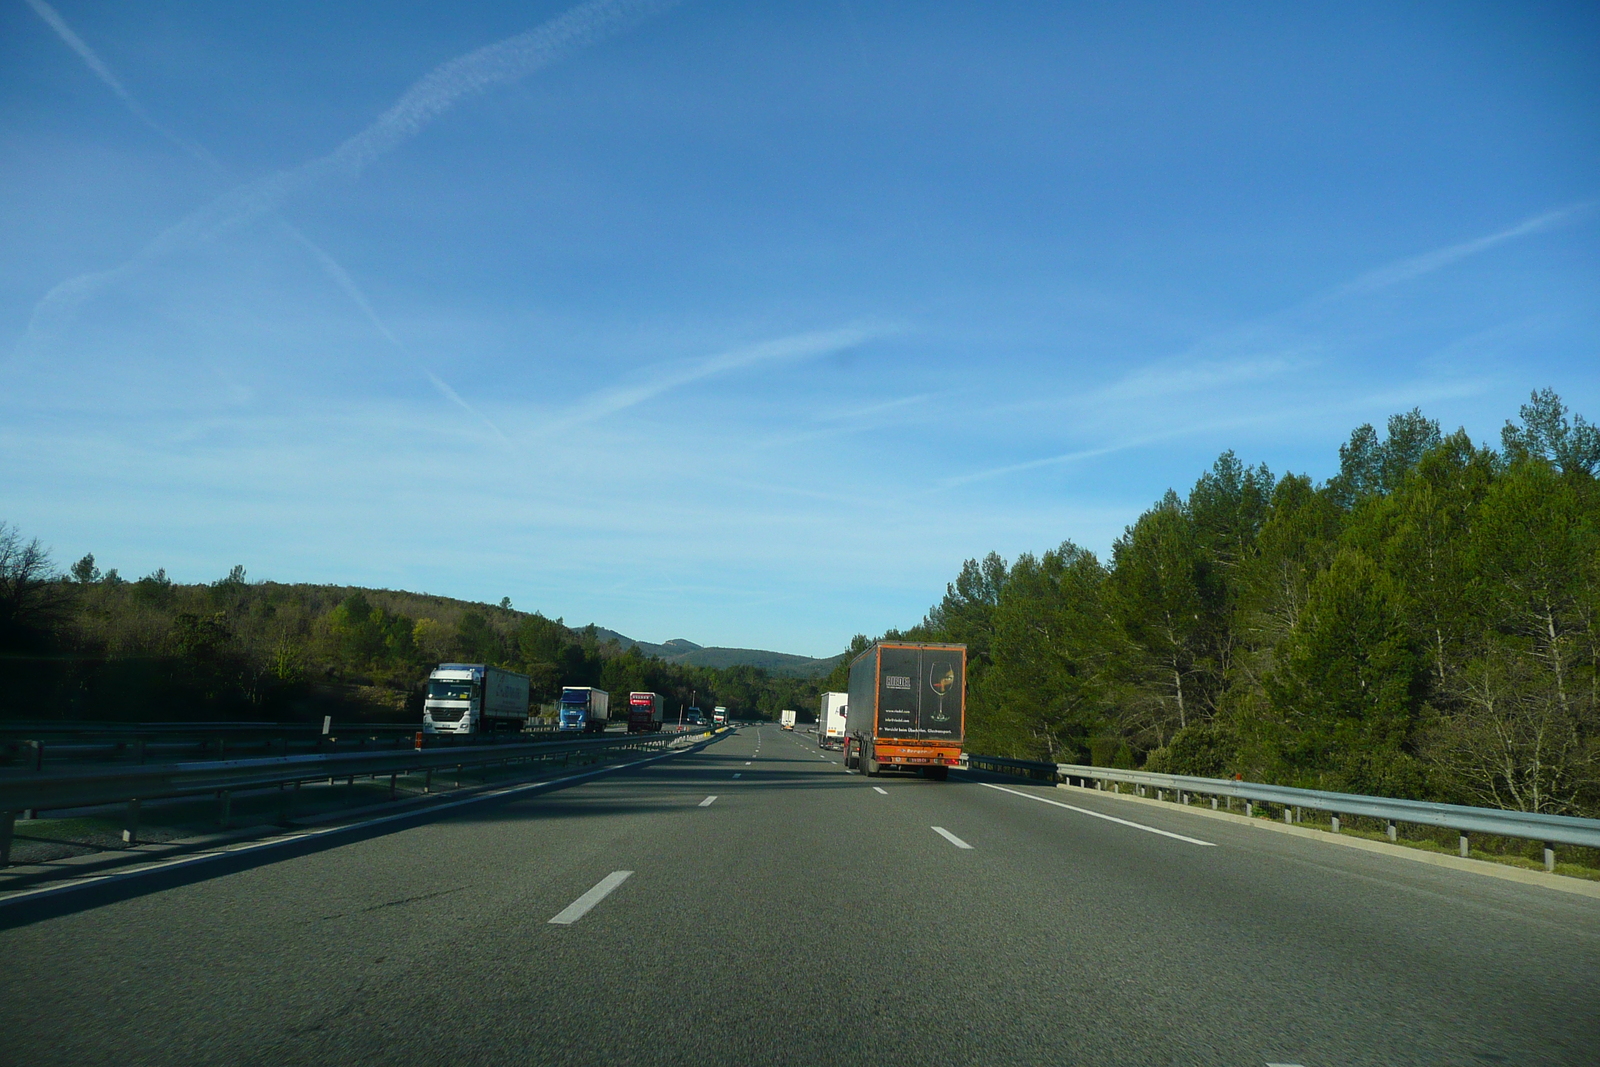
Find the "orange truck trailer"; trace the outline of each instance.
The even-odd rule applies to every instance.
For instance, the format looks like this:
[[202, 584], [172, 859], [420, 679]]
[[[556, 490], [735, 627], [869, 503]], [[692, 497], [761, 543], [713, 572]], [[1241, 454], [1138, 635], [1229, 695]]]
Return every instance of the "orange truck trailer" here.
[[860, 654], [850, 666], [844, 756], [846, 765], [872, 777], [887, 769], [917, 771], [934, 780], [944, 780], [961, 755], [964, 736], [966, 646], [962, 645], [891, 642], [880, 642]]

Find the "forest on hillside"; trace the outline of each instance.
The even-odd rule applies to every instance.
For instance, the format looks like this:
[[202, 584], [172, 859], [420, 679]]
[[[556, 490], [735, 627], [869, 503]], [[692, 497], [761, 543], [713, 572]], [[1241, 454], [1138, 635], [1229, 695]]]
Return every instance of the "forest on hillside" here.
[[0, 684], [8, 695], [0, 715], [15, 720], [67, 719], [104, 721], [315, 720], [328, 713], [343, 721], [420, 721], [424, 681], [434, 665], [449, 661], [489, 663], [529, 674], [534, 703], [553, 703], [563, 685], [594, 685], [614, 693], [657, 691], [666, 697], [669, 716], [690, 705], [726, 706], [747, 717], [775, 718], [782, 707], [814, 707], [818, 684], [743, 666], [718, 669], [669, 663], [599, 637], [594, 626], [575, 629], [536, 613], [399, 591], [248, 581], [242, 565], [209, 584], [175, 584], [162, 569], [131, 582], [87, 555], [62, 574], [41, 542], [0, 523]]
[[[1041, 553], [969, 560], [920, 625], [887, 636], [966, 643], [969, 649], [969, 749], [1000, 755], [1153, 770], [1565, 814], [1600, 815], [1600, 431], [1546, 389], [1505, 424], [1498, 450], [1477, 445], [1462, 430], [1446, 435], [1418, 410], [1389, 418], [1385, 433], [1362, 425], [1339, 450], [1339, 471], [1325, 483], [1245, 465], [1229, 451], [1182, 496], [1170, 491], [1125, 531], [1105, 561], [1069, 541]], [[843, 689], [843, 667], [823, 687]]]

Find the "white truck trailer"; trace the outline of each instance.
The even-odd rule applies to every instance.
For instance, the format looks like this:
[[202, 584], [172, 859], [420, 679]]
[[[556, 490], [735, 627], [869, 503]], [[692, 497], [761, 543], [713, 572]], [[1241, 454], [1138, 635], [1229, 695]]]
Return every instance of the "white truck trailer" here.
[[527, 722], [529, 710], [529, 676], [481, 664], [444, 663], [430, 673], [424, 707], [423, 732], [431, 734], [474, 734], [505, 730], [522, 730]]
[[796, 724], [796, 713], [794, 710], [786, 709], [780, 712], [780, 723], [781, 729], [793, 731]]
[[609, 694], [605, 691], [591, 687], [564, 687], [559, 701], [557, 727], [559, 731], [581, 731], [585, 733], [604, 733], [609, 717]]
[[827, 748], [842, 746], [846, 733], [848, 694], [841, 692], [826, 692], [821, 695], [818, 719], [817, 735], [820, 747]]

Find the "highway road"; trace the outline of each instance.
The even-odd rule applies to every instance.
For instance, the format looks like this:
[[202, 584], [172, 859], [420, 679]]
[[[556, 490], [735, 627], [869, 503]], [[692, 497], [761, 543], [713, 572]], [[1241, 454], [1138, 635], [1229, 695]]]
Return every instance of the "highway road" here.
[[[746, 726], [700, 750], [534, 797], [459, 809], [318, 851], [135, 884], [111, 900], [89, 895], [39, 910], [0, 908], [0, 1061], [9, 1064], [694, 1064], [698, 1065], [1073, 1064], [1143, 1065], [1592, 1064], [1600, 1061], [1600, 901], [1125, 802], [972, 774], [940, 782], [850, 774], [810, 736]], [[1121, 822], [1032, 800], [1057, 799]]]

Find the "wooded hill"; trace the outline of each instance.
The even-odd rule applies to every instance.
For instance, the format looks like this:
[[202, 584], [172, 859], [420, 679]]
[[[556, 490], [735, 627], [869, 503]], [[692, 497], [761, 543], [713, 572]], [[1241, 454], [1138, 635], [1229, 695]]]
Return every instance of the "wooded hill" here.
[[[1171, 491], [1125, 531], [1106, 562], [1069, 541], [1043, 553], [969, 560], [921, 624], [897, 635], [969, 645], [969, 748], [995, 754], [1247, 779], [1291, 785], [1560, 813], [1600, 813], [1600, 432], [1544, 390], [1504, 427], [1499, 450], [1476, 445], [1463, 430], [1446, 436], [1417, 410], [1390, 418], [1385, 434], [1362, 425], [1339, 450], [1339, 474], [1324, 483], [1243, 464], [1229, 451], [1183, 497]], [[822, 688], [844, 688], [842, 665]]]
[[816, 683], [737, 663], [721, 669], [655, 659], [591, 626], [577, 630], [535, 613], [402, 591], [247, 581], [243, 566], [211, 584], [174, 584], [161, 569], [134, 582], [101, 570], [89, 555], [59, 575], [41, 544], [0, 525], [0, 670], [7, 693], [28, 696], [5, 701], [0, 716], [13, 719], [75, 719], [131, 721], [320, 719], [326, 713], [343, 720], [420, 721], [423, 684], [430, 668], [444, 661], [485, 662], [529, 673], [535, 703], [555, 701], [562, 685], [595, 685], [614, 693], [651, 690], [665, 695], [670, 716], [697, 700], [701, 707], [724, 705], [745, 716], [774, 718], [780, 708], [815, 705]]

